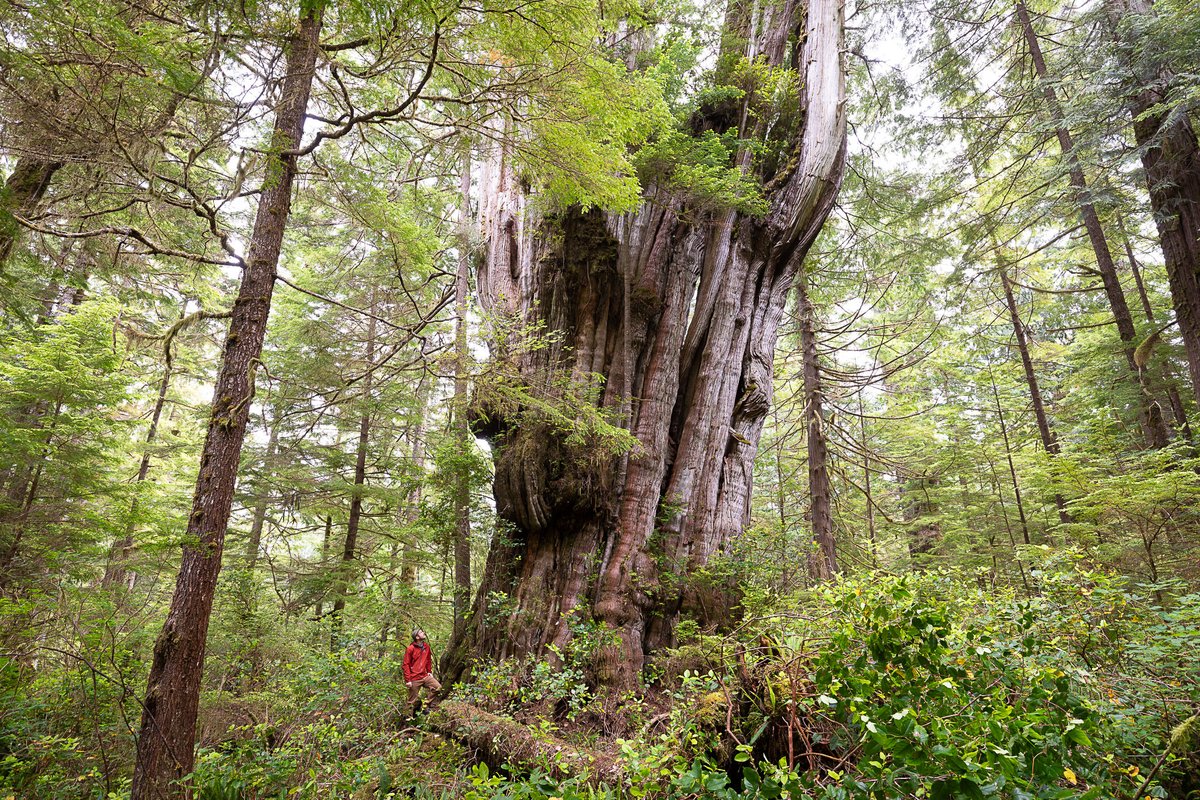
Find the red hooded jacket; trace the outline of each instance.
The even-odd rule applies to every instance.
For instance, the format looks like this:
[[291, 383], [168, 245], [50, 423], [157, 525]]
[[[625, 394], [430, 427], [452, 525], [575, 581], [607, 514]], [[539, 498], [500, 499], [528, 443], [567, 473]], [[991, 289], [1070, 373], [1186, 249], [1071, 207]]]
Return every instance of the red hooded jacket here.
[[403, 660], [402, 666], [406, 682], [413, 682], [421, 680], [432, 672], [432, 659], [431, 650], [427, 642], [413, 642], [407, 647]]

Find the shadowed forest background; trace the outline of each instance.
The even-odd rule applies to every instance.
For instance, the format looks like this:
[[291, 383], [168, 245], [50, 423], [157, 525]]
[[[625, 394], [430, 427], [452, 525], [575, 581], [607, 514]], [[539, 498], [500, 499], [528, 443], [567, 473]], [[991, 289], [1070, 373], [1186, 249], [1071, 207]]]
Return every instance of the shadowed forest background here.
[[[1200, 8], [1190, 1], [716, 0], [302, 0], [297, 4], [213, 1], [0, 2], [0, 798], [689, 800], [693, 798], [1200, 798], [1200, 144]], [[400, 662], [415, 627], [428, 631], [444, 690], [429, 708], [408, 708]]]

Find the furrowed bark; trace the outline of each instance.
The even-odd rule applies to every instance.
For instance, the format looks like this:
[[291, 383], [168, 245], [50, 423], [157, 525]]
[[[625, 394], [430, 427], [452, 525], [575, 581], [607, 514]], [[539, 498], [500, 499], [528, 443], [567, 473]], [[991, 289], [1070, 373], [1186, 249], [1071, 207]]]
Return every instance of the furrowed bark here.
[[0, 273], [4, 269], [15, 245], [21, 228], [9, 215], [15, 212], [23, 217], [29, 216], [45, 196], [54, 175], [63, 165], [61, 161], [45, 160], [27, 156], [19, 159], [4, 184], [0, 202], [0, 232]]
[[479, 758], [495, 769], [545, 770], [554, 778], [585, 777], [592, 783], [619, 784], [624, 778], [623, 762], [598, 751], [589, 751], [569, 742], [541, 732], [535, 733], [529, 727], [509, 718], [496, 715], [467, 703], [445, 700], [429, 717], [430, 726], [444, 735], [462, 742], [476, 752]]
[[283, 88], [274, 126], [275, 154], [268, 159], [267, 180], [260, 197], [249, 252], [232, 314], [215, 391], [179, 576], [167, 619], [154, 647], [138, 742], [130, 800], [154, 800], [185, 795], [179, 780], [192, 772], [197, 714], [207, 632], [253, 391], [255, 367], [261, 354], [279, 257], [291, 205], [292, 188], [297, 173], [296, 158], [288, 153], [300, 143], [319, 47], [322, 5], [304, 3], [297, 27], [289, 39]]
[[[531, 414], [488, 415], [479, 432], [492, 436], [496, 455], [495, 500], [505, 531], [491, 546], [469, 627], [447, 647], [448, 678], [456, 677], [471, 657], [539, 656], [570, 641], [573, 620], [594, 620], [614, 631], [618, 641], [596, 656], [596, 679], [618, 687], [634, 685], [648, 653], [671, 644], [678, 615], [689, 614], [712, 626], [729, 620], [731, 601], [723, 586], [686, 579], [730, 547], [748, 521], [753, 460], [771, 397], [774, 346], [787, 295], [840, 187], [845, 148], [844, 81], [841, 60], [842, 4], [837, 0], [757, 5], [734, 0], [727, 11], [725, 45], [771, 66], [795, 68], [801, 106], [790, 124], [778, 164], [737, 153], [733, 163], [763, 180], [770, 209], [761, 217], [699, 206], [668, 185], [649, 185], [640, 210], [620, 215], [574, 209], [544, 220], [529, 206], [504, 152], [483, 170], [482, 221], [486, 251], [477, 276], [481, 304], [494, 314], [504, 313], [555, 334], [546, 346], [513, 356], [528, 386], [549, 393], [564, 374], [579, 388], [601, 375], [599, 406], [620, 420], [628, 408], [629, 429], [641, 445], [625, 457], [573, 444], [551, 424]], [[765, 134], [744, 107], [702, 109], [693, 121], [696, 130], [735, 127], [744, 139]]]

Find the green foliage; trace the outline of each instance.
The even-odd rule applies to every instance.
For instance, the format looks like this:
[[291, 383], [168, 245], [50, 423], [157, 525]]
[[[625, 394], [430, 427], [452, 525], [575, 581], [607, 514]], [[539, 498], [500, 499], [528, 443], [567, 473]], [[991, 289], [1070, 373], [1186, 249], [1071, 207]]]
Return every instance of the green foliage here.
[[[845, 726], [830, 741], [839, 751], [858, 745], [857, 775], [847, 779], [847, 787], [870, 785], [883, 794], [928, 792], [931, 797], [984, 797], [1005, 789], [1019, 796], [1042, 796], [1072, 774], [1092, 774], [1092, 740], [1098, 724], [1064, 668], [1068, 666], [1041, 638], [1028, 635], [1039, 617], [1033, 609], [1018, 602], [1008, 607], [980, 593], [963, 592], [944, 577], [933, 576], [878, 580], [867, 586], [856, 584], [828, 589], [825, 597], [843, 623], [831, 625], [831, 639], [814, 665], [812, 706]], [[1053, 796], [1076, 796], [1069, 790]]]
[[636, 164], [643, 181], [648, 184], [661, 184], [683, 193], [698, 211], [731, 208], [752, 216], [763, 215], [769, 209], [761, 187], [753, 176], [746, 173], [733, 162], [740, 145], [733, 132], [721, 134], [709, 130], [695, 137], [678, 130], [670, 130], [638, 149], [636, 156]]
[[[119, 311], [113, 301], [88, 301], [51, 323], [40, 326], [32, 337], [9, 335], [0, 338], [0, 459], [12, 473], [9, 490], [0, 500], [0, 545], [10, 554], [5, 569], [27, 576], [46, 568], [69, 573], [92, 568], [78, 559], [118, 529], [127, 516], [119, 474], [114, 473], [119, 461], [119, 448], [129, 435], [130, 423], [119, 411], [131, 399], [129, 381], [123, 369], [124, 353], [115, 337], [114, 324]], [[91, 497], [91, 502], [79, 503], [80, 497]]]
[[544, 429], [582, 456], [602, 459], [636, 450], [639, 442], [621, 423], [619, 409], [604, 406], [599, 402], [604, 390], [604, 376], [597, 374], [576, 374], [562, 369], [534, 377], [535, 385], [530, 385], [530, 377], [522, 372], [519, 366], [527, 355], [560, 345], [561, 333], [546, 332], [542, 324], [527, 325], [508, 314], [492, 314], [486, 322], [485, 337], [492, 345], [498, 355], [475, 380], [474, 412], [481, 416], [484, 426], [493, 418], [502, 418], [515, 427], [526, 430]]
[[602, 649], [612, 647], [616, 642], [615, 633], [604, 626], [589, 620], [576, 619], [570, 623], [572, 635], [565, 649], [551, 645], [548, 659], [525, 662], [512, 659], [475, 664], [469, 682], [454, 686], [455, 696], [494, 712], [510, 713], [522, 708], [537, 707], [548, 717], [573, 722], [586, 712], [596, 710], [598, 698], [592, 679], [594, 659]]

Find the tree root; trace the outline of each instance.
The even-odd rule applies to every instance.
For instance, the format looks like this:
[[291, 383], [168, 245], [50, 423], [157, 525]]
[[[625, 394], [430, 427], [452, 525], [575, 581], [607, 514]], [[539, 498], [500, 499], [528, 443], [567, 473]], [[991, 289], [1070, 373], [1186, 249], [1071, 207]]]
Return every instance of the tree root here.
[[456, 701], [444, 701], [430, 714], [429, 724], [434, 730], [475, 750], [483, 762], [496, 769], [505, 767], [527, 772], [539, 768], [555, 778], [581, 777], [590, 783], [619, 784], [623, 773], [619, 761], [607, 754], [582, 748], [542, 731], [535, 730], [514, 720], [484, 711], [470, 704]]

